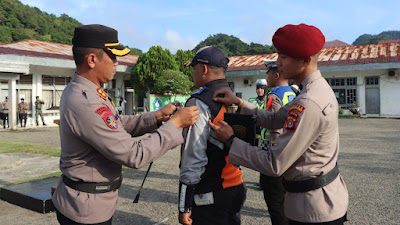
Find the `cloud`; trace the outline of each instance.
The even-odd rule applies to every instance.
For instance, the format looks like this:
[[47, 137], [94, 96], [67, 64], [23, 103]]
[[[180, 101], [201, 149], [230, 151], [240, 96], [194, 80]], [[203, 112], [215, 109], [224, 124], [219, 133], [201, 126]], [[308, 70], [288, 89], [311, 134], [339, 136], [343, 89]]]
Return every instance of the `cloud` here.
[[177, 50], [181, 49], [184, 50], [190, 50], [194, 48], [199, 42], [200, 41], [195, 40], [195, 38], [191, 36], [183, 37], [177, 32], [173, 30], [167, 30], [163, 36], [160, 42], [160, 45], [164, 48], [166, 48], [170, 50], [172, 54], [175, 54]]

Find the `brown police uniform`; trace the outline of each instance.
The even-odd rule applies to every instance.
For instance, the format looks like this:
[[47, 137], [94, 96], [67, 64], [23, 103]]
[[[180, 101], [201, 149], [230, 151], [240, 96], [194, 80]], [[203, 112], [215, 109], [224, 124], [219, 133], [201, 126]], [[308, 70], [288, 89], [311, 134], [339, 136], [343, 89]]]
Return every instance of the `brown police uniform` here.
[[[140, 168], [156, 159], [173, 147], [183, 143], [182, 135], [172, 122], [168, 121], [158, 128], [155, 116], [155, 111], [135, 116], [117, 116], [115, 107], [106, 93], [92, 82], [81, 76], [75, 74], [72, 80], [65, 89], [61, 98], [60, 107], [60, 130], [61, 146], [60, 169], [64, 176], [74, 181], [95, 182], [110, 182], [119, 179], [121, 175], [121, 164], [133, 168]], [[52, 199], [57, 210], [70, 219], [80, 223], [90, 224], [103, 222], [109, 220], [115, 212], [118, 194], [118, 190], [104, 193], [88, 193], [75, 190], [67, 186], [61, 178]], [[144, 139], [137, 141], [133, 137], [142, 135], [149, 132], [154, 132]]]
[[[339, 151], [338, 106], [336, 98], [330, 86], [317, 70], [302, 81], [303, 90], [294, 100], [283, 107], [277, 112], [273, 113], [258, 109], [250, 103], [244, 102], [240, 113], [249, 114], [256, 114], [258, 118], [258, 124], [271, 130], [284, 127], [286, 131], [277, 138], [277, 145], [273, 146], [267, 151], [261, 151], [238, 138], [234, 138], [230, 149], [229, 158], [230, 162], [235, 165], [241, 165], [261, 172], [269, 176], [283, 176], [286, 181], [299, 181], [317, 177], [328, 173], [335, 167]], [[346, 214], [349, 201], [347, 188], [340, 174], [331, 183], [315, 190], [304, 192], [286, 192], [284, 206], [286, 215], [289, 219], [300, 222], [313, 223], [332, 221], [342, 217]]]

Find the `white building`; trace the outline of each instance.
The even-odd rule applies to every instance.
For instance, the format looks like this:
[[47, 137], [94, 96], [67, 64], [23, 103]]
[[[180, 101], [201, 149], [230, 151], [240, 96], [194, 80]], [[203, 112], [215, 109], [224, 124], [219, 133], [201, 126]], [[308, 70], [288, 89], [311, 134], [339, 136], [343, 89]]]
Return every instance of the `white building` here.
[[[28, 126], [34, 124], [34, 118], [35, 110], [32, 103], [35, 101], [35, 97], [39, 96], [45, 103], [43, 112], [45, 116], [46, 123], [51, 122], [58, 117], [59, 112], [58, 108], [61, 94], [73, 75], [75, 70], [75, 64], [72, 55], [72, 46], [68, 45], [34, 40], [24, 40], [22, 41], [0, 45], [0, 102], [4, 101], [5, 97], [9, 96], [10, 105], [9, 120], [11, 129], [16, 129], [17, 115], [16, 106], [22, 97], [30, 104], [30, 111], [27, 122]], [[115, 79], [104, 86], [105, 89], [117, 102], [119, 97], [123, 97], [127, 100], [126, 109], [126, 114], [132, 114], [134, 99], [134, 93], [129, 81], [131, 68], [136, 62], [139, 56], [131, 55], [118, 58], [119, 63], [116, 74]]]
[[[323, 77], [326, 78], [336, 95], [340, 106], [345, 109], [353, 106], [353, 103], [360, 107], [361, 115], [369, 117], [400, 117], [400, 107], [398, 104], [400, 101], [400, 43], [391, 42], [393, 43], [387, 43], [368, 45], [335, 47], [322, 49], [318, 65]], [[228, 81], [236, 94], [246, 100], [256, 95], [255, 82], [257, 79], [266, 78], [266, 71], [262, 58], [277, 60], [277, 53], [271, 54], [240, 56], [230, 57], [230, 61], [227, 76]]]
[[[347, 108], [352, 106], [354, 101], [360, 107], [362, 116], [400, 117], [400, 106], [396, 103], [400, 102], [400, 43], [386, 43], [381, 44], [324, 48], [319, 58], [319, 68], [324, 76], [328, 81], [337, 95], [340, 106]], [[72, 56], [72, 46], [63, 44], [32, 40], [25, 40], [17, 42], [0, 45], [0, 102], [4, 101], [5, 97], [9, 97], [10, 105], [9, 120], [11, 129], [16, 129], [17, 115], [16, 106], [22, 96], [30, 105], [30, 111], [27, 124], [32, 126], [35, 120], [31, 116], [35, 114], [33, 104], [37, 95], [45, 101], [44, 113], [46, 123], [51, 122], [59, 117], [59, 112], [58, 108], [62, 92], [74, 73], [75, 65]], [[230, 57], [230, 61], [227, 76], [228, 81], [236, 94], [244, 99], [248, 99], [255, 96], [255, 80], [266, 77], [266, 70], [263, 62], [264, 58], [276, 60], [277, 54], [270, 54]], [[119, 97], [123, 97], [127, 100], [126, 109], [126, 114], [132, 114], [136, 107], [134, 93], [129, 81], [131, 68], [137, 62], [138, 56], [130, 55], [118, 58], [119, 63], [115, 79], [104, 85], [104, 89], [117, 101]]]

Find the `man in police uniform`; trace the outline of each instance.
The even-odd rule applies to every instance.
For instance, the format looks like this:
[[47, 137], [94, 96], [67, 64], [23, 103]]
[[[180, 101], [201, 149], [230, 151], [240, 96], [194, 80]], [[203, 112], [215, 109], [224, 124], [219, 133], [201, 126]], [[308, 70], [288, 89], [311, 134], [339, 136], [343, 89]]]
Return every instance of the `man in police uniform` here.
[[258, 108], [262, 108], [264, 106], [264, 102], [267, 91], [267, 83], [266, 79], [257, 79], [256, 84], [256, 89], [257, 97], [253, 98], [250, 98], [248, 101], [253, 104], [257, 106]]
[[28, 102], [27, 104], [24, 100], [24, 98], [21, 98], [21, 102], [18, 105], [19, 116], [20, 126], [22, 127], [26, 127], [27, 116], [27, 112], [29, 108]]
[[[267, 72], [267, 82], [270, 89], [266, 98], [266, 103], [264, 108], [270, 112], [276, 112], [283, 106], [292, 101], [297, 96], [288, 85], [289, 84], [289, 80], [280, 75], [275, 61], [270, 62], [266, 62]], [[260, 173], [260, 185], [264, 193], [264, 198], [268, 207], [271, 221], [273, 225], [284, 225], [288, 224], [288, 220], [285, 215], [283, 206], [285, 191], [281, 181], [281, 177], [270, 176]], [[260, 145], [263, 150], [268, 150], [271, 146], [275, 146], [277, 143], [277, 137], [285, 131], [282, 129], [270, 130], [266, 129], [262, 134], [264, 138], [260, 139], [261, 143]]]
[[3, 128], [6, 128], [6, 123], [7, 121], [7, 125], [9, 129], [8, 113], [9, 109], [9, 103], [8, 98], [6, 95], [4, 103], [3, 101], [1, 105], [3, 116]]
[[[61, 146], [60, 169], [63, 174], [55, 191], [52, 198], [54, 205], [57, 210], [57, 218], [60, 224], [111, 224], [117, 201], [118, 191], [122, 181], [121, 173], [122, 165], [133, 168], [140, 168], [153, 161], [169, 150], [183, 143], [183, 138], [178, 128], [193, 125], [199, 113], [195, 106], [179, 110], [169, 119], [176, 108], [173, 104], [169, 104], [160, 110], [136, 116], [119, 116], [111, 99], [101, 88], [102, 84], [112, 80], [115, 74], [118, 63], [116, 56], [124, 56], [131, 51], [119, 44], [117, 30], [101, 25], [85, 25], [76, 28], [72, 42], [74, 59], [77, 67], [73, 78], [64, 90], [60, 104], [60, 130]], [[144, 139], [137, 141], [133, 137], [142, 135], [149, 132], [153, 132]]]
[[182, 147], [182, 156], [180, 168], [179, 219], [180, 223], [186, 225], [213, 225], [217, 224], [236, 225], [241, 223], [240, 216], [240, 211], [246, 198], [246, 188], [243, 183], [242, 172], [239, 168], [233, 166], [228, 160], [227, 151], [224, 147], [224, 144], [217, 140], [208, 124], [209, 119], [213, 121], [215, 125], [217, 120], [223, 119], [226, 108], [223, 104], [213, 101], [212, 97], [215, 91], [224, 88], [230, 88], [225, 78], [229, 60], [225, 53], [219, 49], [211, 46], [207, 46], [198, 51], [191, 62], [190, 66], [193, 66], [193, 81], [197, 89], [191, 96], [185, 106], [197, 106], [200, 112], [200, 116], [193, 126], [183, 131], [185, 143]]
[[[279, 111], [272, 113], [265, 110], [261, 110], [237, 97], [228, 89], [217, 91], [214, 96], [215, 100], [228, 104], [236, 104], [240, 107], [243, 114], [256, 114], [258, 118], [258, 124], [271, 130], [283, 127], [286, 131], [278, 137], [277, 144], [263, 152], [235, 137], [232, 128], [222, 120], [223, 126], [217, 127], [210, 123], [218, 139], [230, 146], [229, 157], [230, 162], [235, 165], [241, 165], [261, 172], [269, 176], [283, 176], [286, 192], [284, 204], [285, 213], [289, 220], [289, 224], [343, 224], [346, 220], [346, 215], [349, 201], [347, 188], [337, 168], [337, 160], [339, 152], [338, 104], [332, 89], [323, 77], [318, 69], [317, 64], [319, 53], [325, 42], [325, 37], [318, 28], [304, 24], [298, 25], [287, 25], [277, 30], [274, 35], [272, 41], [279, 54], [277, 61], [280, 74], [287, 79], [294, 79], [301, 89], [300, 94], [291, 102], [282, 107]], [[217, 97], [223, 93], [225, 97]]]

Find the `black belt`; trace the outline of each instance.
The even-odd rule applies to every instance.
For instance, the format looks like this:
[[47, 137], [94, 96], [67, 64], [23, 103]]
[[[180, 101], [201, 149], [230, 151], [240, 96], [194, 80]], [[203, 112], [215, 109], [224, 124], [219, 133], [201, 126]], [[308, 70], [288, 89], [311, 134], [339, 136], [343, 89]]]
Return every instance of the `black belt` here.
[[302, 192], [307, 192], [313, 190], [315, 190], [327, 185], [336, 179], [336, 178], [339, 174], [339, 172], [337, 164], [336, 164], [334, 168], [331, 171], [324, 175], [318, 176], [318, 177], [305, 180], [297, 181], [288, 181], [284, 180], [282, 181], [283, 185], [287, 192], [297, 193]]
[[94, 182], [74, 181], [70, 179], [64, 175], [62, 175], [63, 181], [67, 186], [75, 190], [90, 193], [104, 193], [113, 191], [117, 190], [121, 186], [122, 180], [122, 176], [118, 179], [114, 181], [110, 182], [100, 182], [98, 183]]

